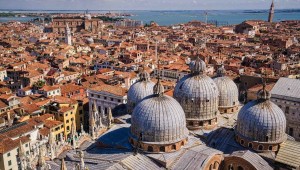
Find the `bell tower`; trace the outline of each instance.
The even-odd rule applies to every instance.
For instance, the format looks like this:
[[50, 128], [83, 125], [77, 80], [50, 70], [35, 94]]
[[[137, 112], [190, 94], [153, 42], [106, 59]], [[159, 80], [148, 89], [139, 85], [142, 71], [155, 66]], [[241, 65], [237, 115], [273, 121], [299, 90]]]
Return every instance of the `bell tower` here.
[[269, 12], [268, 22], [272, 23], [273, 22], [274, 14], [275, 10], [274, 12], [274, 0], [272, 0], [272, 2]]
[[68, 24], [67, 22], [65, 33], [65, 37], [66, 35], [65, 39], [65, 43], [71, 46], [72, 44], [72, 37], [70, 29]]

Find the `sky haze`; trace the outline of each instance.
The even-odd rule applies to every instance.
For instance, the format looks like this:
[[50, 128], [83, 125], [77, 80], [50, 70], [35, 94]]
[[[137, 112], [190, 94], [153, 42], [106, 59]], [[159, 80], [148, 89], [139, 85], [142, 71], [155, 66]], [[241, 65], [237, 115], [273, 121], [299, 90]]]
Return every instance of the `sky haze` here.
[[[83, 10], [87, 9], [94, 10], [221, 10], [244, 9], [268, 9], [271, 3], [271, 0], [0, 0], [0, 9], [4, 9], [45, 10]], [[300, 9], [300, 0], [276, 0], [275, 3], [277, 9]]]

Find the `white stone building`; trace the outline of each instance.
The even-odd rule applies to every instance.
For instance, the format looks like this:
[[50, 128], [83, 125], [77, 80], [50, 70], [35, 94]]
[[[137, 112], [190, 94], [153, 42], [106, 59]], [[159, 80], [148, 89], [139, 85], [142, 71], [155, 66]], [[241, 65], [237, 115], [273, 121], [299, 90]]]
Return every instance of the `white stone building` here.
[[286, 115], [287, 123], [287, 127], [286, 131], [290, 136], [294, 137], [296, 141], [300, 141], [300, 79], [280, 78], [271, 91], [271, 96], [272, 94], [271, 100], [279, 106], [285, 114]]
[[109, 114], [108, 113], [109, 108], [113, 109], [117, 106], [121, 105], [122, 104], [126, 104], [127, 102], [127, 90], [124, 88], [116, 86], [106, 85], [102, 85], [97, 87], [89, 89], [88, 88], [87, 94], [88, 92], [89, 104], [89, 110], [92, 111], [93, 102], [96, 102], [96, 105], [99, 112], [104, 112], [105, 114]]

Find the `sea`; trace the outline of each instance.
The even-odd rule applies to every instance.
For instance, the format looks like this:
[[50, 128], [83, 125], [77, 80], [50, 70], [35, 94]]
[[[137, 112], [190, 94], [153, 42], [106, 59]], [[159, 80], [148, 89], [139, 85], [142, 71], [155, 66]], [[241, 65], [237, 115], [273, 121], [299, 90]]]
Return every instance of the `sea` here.
[[[229, 25], [238, 24], [246, 20], [267, 20], [268, 16], [268, 10], [210, 10], [206, 11], [202, 10], [172, 10], [164, 11], [156, 10], [158, 11], [152, 10], [126, 11], [102, 11], [90, 10], [89, 13], [109, 13], [107, 12], [116, 13], [121, 13], [132, 14], [126, 18], [143, 21], [144, 24], [154, 21], [160, 25], [164, 26], [173, 25], [184, 23], [194, 20], [206, 21], [206, 17], [208, 22], [218, 25]], [[285, 20], [300, 20], [300, 9], [280, 9], [275, 11], [274, 21], [277, 22]], [[28, 11], [20, 10], [0, 10], [0, 13], [4, 12], [25, 13], [43, 13], [84, 13], [86, 10], [72, 10], [74, 11], [66, 10], [32, 10]], [[0, 17], [0, 22], [17, 21], [24, 22], [31, 21], [37, 17], [29, 17], [23, 16], [21, 17]]]

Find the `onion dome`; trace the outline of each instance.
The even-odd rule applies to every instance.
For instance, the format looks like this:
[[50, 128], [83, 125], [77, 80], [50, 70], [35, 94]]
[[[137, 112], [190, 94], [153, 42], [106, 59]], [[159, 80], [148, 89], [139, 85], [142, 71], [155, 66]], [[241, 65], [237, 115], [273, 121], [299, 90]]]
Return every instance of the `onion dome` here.
[[127, 96], [128, 99], [127, 104], [127, 110], [129, 114], [131, 114], [134, 108], [138, 103], [141, 100], [147, 96], [153, 94], [153, 88], [155, 84], [151, 81], [150, 80], [150, 75], [148, 72], [144, 71], [142, 71], [139, 75], [139, 80], [130, 87]]
[[226, 71], [223, 65], [217, 71], [217, 77], [213, 79], [218, 88], [219, 92], [219, 111], [222, 113], [232, 113], [237, 111], [238, 109], [239, 102], [238, 99], [238, 90], [237, 86], [229, 77], [225, 76]]
[[188, 135], [188, 131], [186, 127], [186, 123], [184, 111], [178, 102], [170, 96], [164, 95], [164, 90], [163, 86], [159, 79], [157, 83], [154, 87], [153, 94], [143, 99], [135, 108], [132, 114], [131, 121], [131, 135], [130, 142], [134, 147], [138, 147], [143, 150], [147, 152], [171, 152], [179, 149], [186, 144]]
[[265, 84], [262, 89], [258, 93], [258, 99], [250, 102], [245, 105], [240, 111], [238, 115], [237, 124], [235, 131], [236, 133], [236, 140], [242, 145], [253, 149], [260, 152], [269, 150], [272, 151], [278, 151], [278, 145], [283, 142], [287, 139], [287, 134], [285, 133], [286, 127], [286, 119], [285, 115], [281, 109], [277, 105], [270, 101], [271, 96], [269, 92], [265, 90]]
[[206, 67], [204, 62], [198, 58], [190, 63], [191, 74], [187, 75], [180, 80], [177, 84], [174, 91], [174, 98], [180, 103], [184, 110], [186, 115], [187, 122], [187, 126], [189, 129], [208, 128], [213, 128], [217, 123], [217, 114], [219, 113], [218, 109], [219, 97], [219, 93], [218, 88], [214, 81], [209, 77], [205, 73]]

